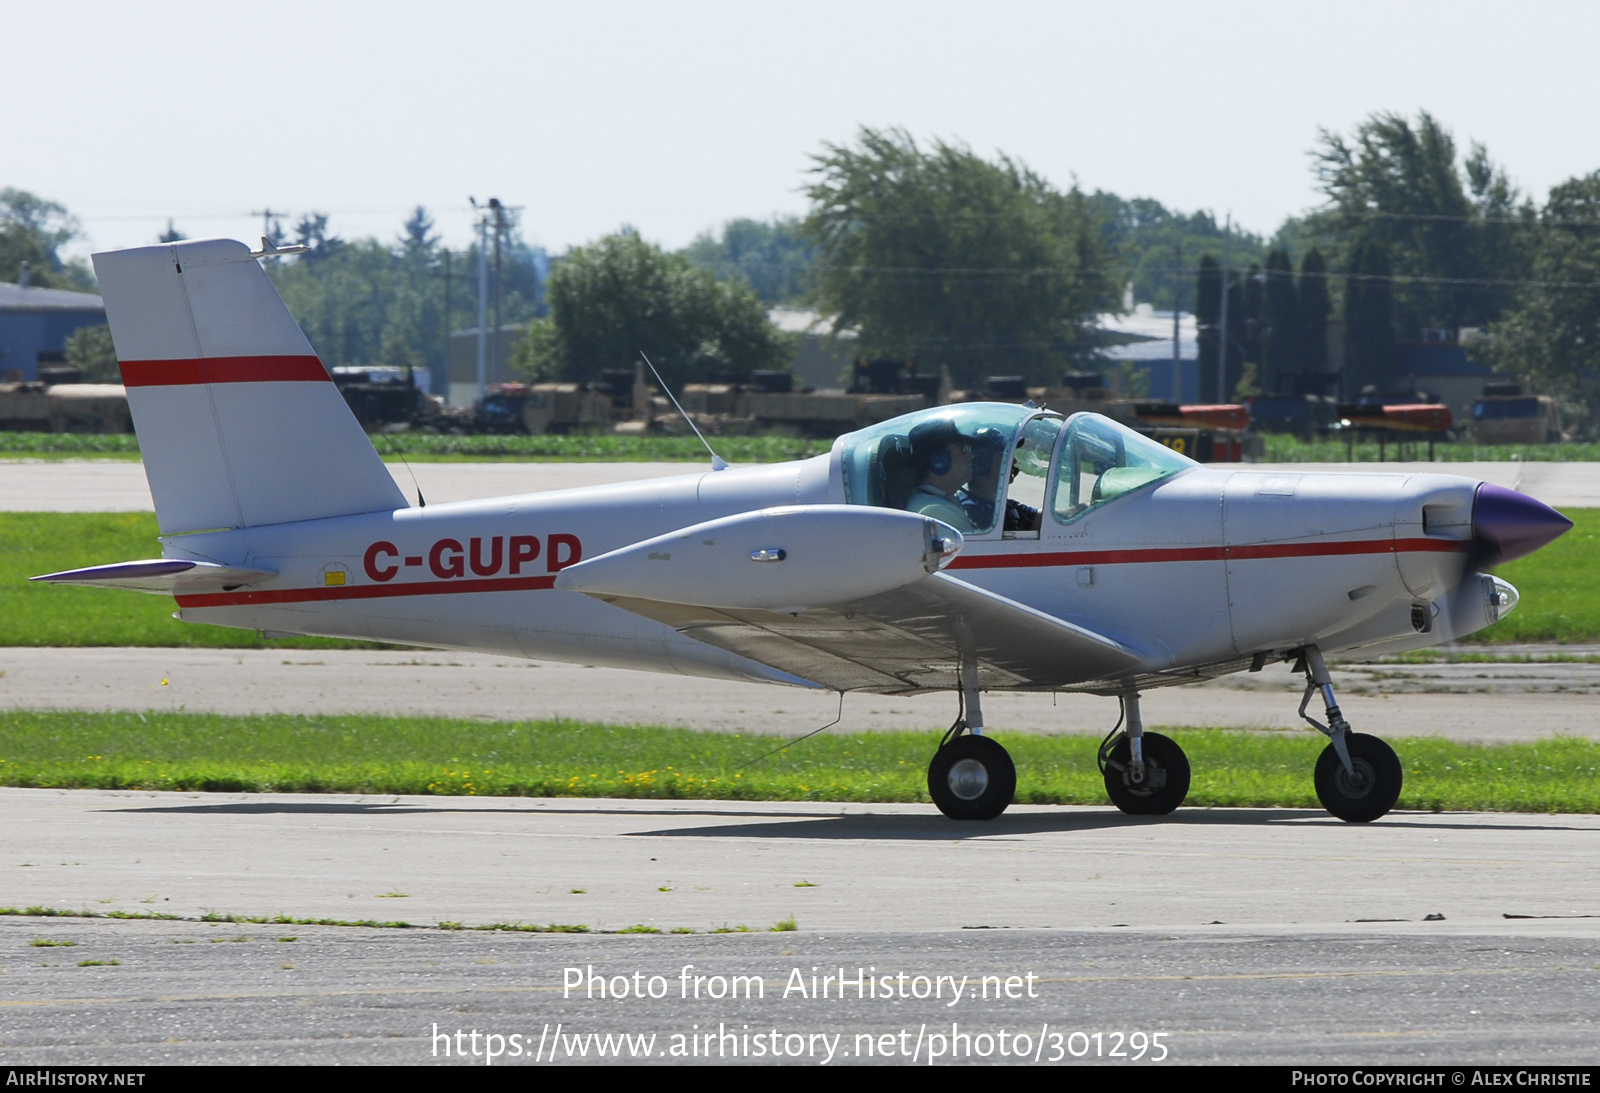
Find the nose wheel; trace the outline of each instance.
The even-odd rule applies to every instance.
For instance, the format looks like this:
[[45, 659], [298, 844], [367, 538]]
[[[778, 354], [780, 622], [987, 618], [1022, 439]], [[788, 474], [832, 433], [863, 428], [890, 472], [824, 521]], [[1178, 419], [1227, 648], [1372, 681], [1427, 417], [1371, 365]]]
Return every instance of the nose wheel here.
[[1016, 786], [1015, 766], [1007, 750], [987, 736], [960, 735], [942, 746], [931, 761], [928, 772], [929, 796], [944, 815], [954, 820], [991, 820], [1002, 814], [1011, 802]]
[[[1316, 645], [1302, 648], [1297, 668], [1306, 675], [1306, 689], [1300, 705], [1300, 717], [1329, 737], [1331, 742], [1318, 757], [1314, 773], [1314, 783], [1318, 799], [1331, 815], [1346, 821], [1367, 823], [1379, 819], [1396, 805], [1403, 786], [1403, 766], [1391, 747], [1377, 737], [1353, 732], [1344, 718], [1335, 698], [1330, 674]], [[1326, 725], [1307, 715], [1306, 708], [1313, 694], [1322, 691], [1329, 721]]]

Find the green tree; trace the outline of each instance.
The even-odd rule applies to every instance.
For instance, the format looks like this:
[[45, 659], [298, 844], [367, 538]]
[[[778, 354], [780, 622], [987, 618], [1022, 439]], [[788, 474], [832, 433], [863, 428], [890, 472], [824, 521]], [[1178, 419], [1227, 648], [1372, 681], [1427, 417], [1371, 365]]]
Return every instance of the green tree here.
[[669, 254], [631, 233], [612, 235], [573, 251], [553, 266], [547, 290], [550, 316], [534, 323], [515, 364], [529, 377], [588, 382], [603, 369], [631, 368], [644, 351], [670, 386], [707, 380], [719, 373], [788, 368], [793, 353], [792, 343], [769, 323], [762, 303], [743, 281], [722, 281], [681, 254]]
[[1492, 364], [1500, 372], [1530, 380], [1541, 392], [1558, 396], [1573, 417], [1586, 416], [1590, 433], [1600, 418], [1600, 401], [1592, 378], [1600, 372], [1600, 172], [1566, 181], [1552, 189], [1531, 236], [1532, 267], [1530, 281], [1521, 288], [1514, 308], [1488, 328], [1488, 336], [1473, 347], [1473, 355]]
[[105, 324], [81, 327], [66, 337], [64, 345], [66, 363], [82, 371], [85, 382], [120, 384], [122, 381], [109, 326]]
[[1326, 375], [1328, 362], [1326, 338], [1327, 326], [1332, 311], [1329, 281], [1326, 261], [1321, 250], [1313, 245], [1302, 260], [1298, 284], [1300, 333], [1299, 339], [1303, 355], [1302, 373], [1312, 377]]
[[1282, 393], [1292, 386], [1292, 377], [1304, 370], [1304, 353], [1299, 293], [1288, 253], [1281, 249], [1274, 249], [1267, 254], [1262, 304], [1262, 351], [1260, 376], [1267, 390]]
[[79, 235], [78, 223], [63, 206], [23, 190], [7, 187], [0, 190], [0, 281], [18, 282], [22, 263], [28, 263], [31, 286], [88, 291], [94, 288], [94, 278], [87, 264], [81, 259], [65, 261], [58, 250]]
[[1057, 369], [1088, 359], [1095, 344], [1089, 328], [1096, 314], [1117, 307], [1122, 288], [1109, 246], [1086, 198], [1075, 188], [1063, 194], [1013, 159], [987, 162], [963, 147], [937, 142], [925, 151], [904, 130], [861, 130], [855, 147], [827, 146], [814, 160], [805, 229], [824, 255], [815, 298], [839, 329], [855, 328], [861, 353], [914, 360], [930, 370], [946, 364], [958, 384], [969, 386], [992, 372], [1049, 379]]
[[[1097, 190], [1087, 201], [1102, 224], [1103, 237], [1125, 269], [1121, 282], [1132, 286], [1134, 301], [1148, 303], [1158, 309], [1172, 309], [1176, 285], [1180, 310], [1196, 307], [1188, 277], [1197, 257], [1210, 256], [1219, 261], [1224, 247], [1224, 226], [1217, 223], [1213, 214], [1204, 210], [1186, 215], [1150, 198], [1125, 199], [1113, 193]], [[1234, 226], [1229, 237], [1230, 262], [1235, 270], [1263, 260], [1266, 248], [1262, 237]]]
[[1361, 123], [1351, 138], [1323, 130], [1315, 155], [1320, 183], [1331, 204], [1310, 218], [1313, 230], [1339, 247], [1347, 267], [1353, 268], [1357, 252], [1376, 243], [1387, 249], [1393, 278], [1395, 320], [1406, 338], [1420, 338], [1422, 329], [1479, 326], [1497, 317], [1511, 299], [1511, 290], [1501, 282], [1521, 276], [1528, 266], [1522, 238], [1533, 214], [1501, 168], [1492, 163], [1484, 146], [1475, 143], [1461, 161], [1452, 136], [1435, 118], [1422, 111], [1414, 123], [1395, 113], [1376, 113]]
[[1369, 242], [1355, 252], [1345, 289], [1346, 360], [1343, 372], [1343, 387], [1346, 398], [1354, 398], [1367, 386], [1375, 386], [1381, 391], [1393, 383], [1395, 364], [1395, 323], [1391, 268], [1387, 247], [1378, 242]]
[[764, 303], [771, 305], [802, 303], [813, 288], [817, 258], [814, 245], [804, 236], [798, 218], [778, 217], [769, 222], [742, 218], [728, 221], [717, 235], [702, 233], [683, 252], [694, 264], [710, 269], [721, 279], [742, 278]]
[[1197, 277], [1195, 311], [1197, 326], [1197, 345], [1200, 398], [1201, 403], [1213, 401], [1218, 391], [1217, 381], [1222, 293], [1222, 275], [1220, 265], [1215, 258], [1207, 254], [1200, 261]]
[[[325, 363], [332, 366], [382, 364], [444, 371], [447, 316], [444, 309], [443, 259], [428, 211], [418, 206], [402, 227], [397, 242], [390, 244], [374, 239], [344, 240], [330, 232], [326, 215], [311, 213], [295, 226], [295, 239], [313, 248], [311, 252], [293, 259], [269, 263], [268, 270], [290, 310]], [[542, 252], [527, 246], [513, 230], [502, 247], [503, 322], [524, 324], [538, 315]], [[477, 313], [476, 247], [451, 255], [450, 316], [456, 326], [474, 327]]]

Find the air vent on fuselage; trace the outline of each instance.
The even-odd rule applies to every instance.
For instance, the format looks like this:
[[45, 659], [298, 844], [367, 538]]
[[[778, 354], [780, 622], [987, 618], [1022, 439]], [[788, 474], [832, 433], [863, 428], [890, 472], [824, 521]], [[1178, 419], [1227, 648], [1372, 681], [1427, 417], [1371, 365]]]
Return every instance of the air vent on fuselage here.
[[1456, 540], [1469, 540], [1472, 536], [1472, 506], [1470, 502], [1466, 503], [1457, 502], [1434, 504], [1425, 504], [1422, 508], [1422, 526], [1425, 535]]

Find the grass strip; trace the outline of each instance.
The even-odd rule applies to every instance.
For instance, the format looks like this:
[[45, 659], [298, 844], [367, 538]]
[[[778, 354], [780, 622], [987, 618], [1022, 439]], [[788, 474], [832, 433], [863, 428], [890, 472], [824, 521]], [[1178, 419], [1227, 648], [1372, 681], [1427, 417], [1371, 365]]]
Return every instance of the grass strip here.
[[[396, 452], [413, 461], [640, 462], [706, 462], [709, 458], [702, 443], [695, 436], [529, 435], [507, 434], [460, 436], [404, 432], [371, 439], [384, 459], [394, 459]], [[0, 431], [0, 459], [136, 459], [140, 450], [135, 434], [36, 433]], [[770, 435], [714, 437], [711, 441], [718, 454], [732, 463], [771, 463], [804, 458], [830, 451], [833, 440]]]
[[[451, 920], [440, 921], [434, 928], [398, 920], [350, 920], [320, 917], [297, 917], [284, 914], [264, 915], [206, 912], [198, 916], [184, 916], [171, 913], [79, 910], [75, 911], [41, 905], [33, 905], [23, 908], [0, 906], [0, 916], [64, 918], [178, 921], [213, 923], [355, 927], [387, 929], [436, 929], [446, 931], [580, 934], [693, 934], [701, 932], [689, 927], [677, 927], [667, 930], [642, 923], [613, 930], [597, 930], [586, 924], [549, 923], [541, 924], [507, 921], [471, 925]], [[706, 933], [794, 932], [798, 930], [796, 919], [791, 915], [763, 931], [745, 925], [716, 927]], [[35, 940], [29, 944], [38, 947], [74, 947], [75, 941]], [[296, 942], [298, 937], [278, 937], [277, 942]], [[243, 937], [226, 940], [249, 941]]]
[[162, 556], [154, 513], [46, 513], [0, 512], [0, 646], [103, 646], [320, 649], [335, 648], [384, 648], [376, 643], [319, 638], [262, 639], [256, 631], [178, 622], [172, 616], [176, 606], [170, 597], [114, 590], [30, 583], [29, 576], [106, 563]]
[[[397, 448], [408, 459], [427, 461], [678, 461], [701, 462], [706, 458], [703, 446], [694, 436], [620, 436], [609, 434], [528, 435], [506, 434], [459, 436], [407, 432], [373, 440], [376, 448], [388, 460]], [[134, 458], [140, 447], [134, 434], [0, 432], [0, 458]], [[1403, 460], [1397, 444], [1362, 441], [1347, 449], [1343, 439], [1306, 440], [1287, 434], [1263, 434], [1265, 462], [1368, 463]], [[1435, 443], [1432, 456], [1436, 462], [1600, 462], [1600, 443], [1474, 445], [1469, 442]], [[731, 462], [778, 462], [830, 451], [833, 438], [799, 438], [776, 435], [724, 436], [710, 438], [718, 453]], [[1413, 460], [1427, 459], [1426, 441], [1408, 443], [1406, 454]]]
[[[558, 721], [502, 723], [426, 718], [261, 716], [243, 717], [188, 713], [99, 713], [51, 711], [0, 714], [0, 784], [23, 787], [232, 792], [335, 792], [360, 794], [871, 802], [926, 802], [926, 764], [937, 744], [938, 732], [827, 733], [746, 768], [742, 765], [783, 742], [777, 737]], [[1504, 745], [1478, 745], [1415, 737], [1396, 743], [1407, 774], [1399, 809], [1600, 813], [1600, 742], [1563, 738]], [[1266, 733], [1206, 729], [1170, 731], [1188, 753], [1194, 773], [1188, 806], [1318, 808], [1311, 771], [1324, 742], [1310, 730]], [[1018, 765], [1018, 803], [1106, 805], [1092, 737], [1015, 735], [1003, 739]]]
[[[30, 584], [26, 577], [52, 571], [161, 555], [155, 516], [148, 513], [0, 513], [0, 646], [121, 646], [242, 648], [380, 648], [377, 644], [323, 638], [263, 639], [254, 631], [176, 622], [170, 598], [111, 590]], [[1505, 643], [1585, 643], [1600, 640], [1600, 568], [1600, 509], [1572, 509], [1567, 512], [1576, 527], [1552, 544], [1496, 571], [1520, 590], [1522, 603], [1507, 619], [1466, 639], [1477, 646]]]

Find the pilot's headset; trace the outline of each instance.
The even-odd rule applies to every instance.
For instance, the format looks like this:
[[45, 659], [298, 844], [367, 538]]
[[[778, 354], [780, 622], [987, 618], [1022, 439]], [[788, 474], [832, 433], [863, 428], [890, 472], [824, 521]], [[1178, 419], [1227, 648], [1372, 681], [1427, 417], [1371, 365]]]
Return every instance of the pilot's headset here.
[[912, 429], [908, 435], [914, 455], [926, 457], [928, 471], [936, 477], [950, 472], [952, 464], [949, 445], [966, 441], [952, 422], [941, 419], [922, 423]]
[[973, 476], [980, 479], [993, 472], [995, 462], [1004, 452], [1006, 445], [1006, 436], [1001, 430], [993, 427], [986, 426], [977, 430], [971, 442], [973, 454]]

